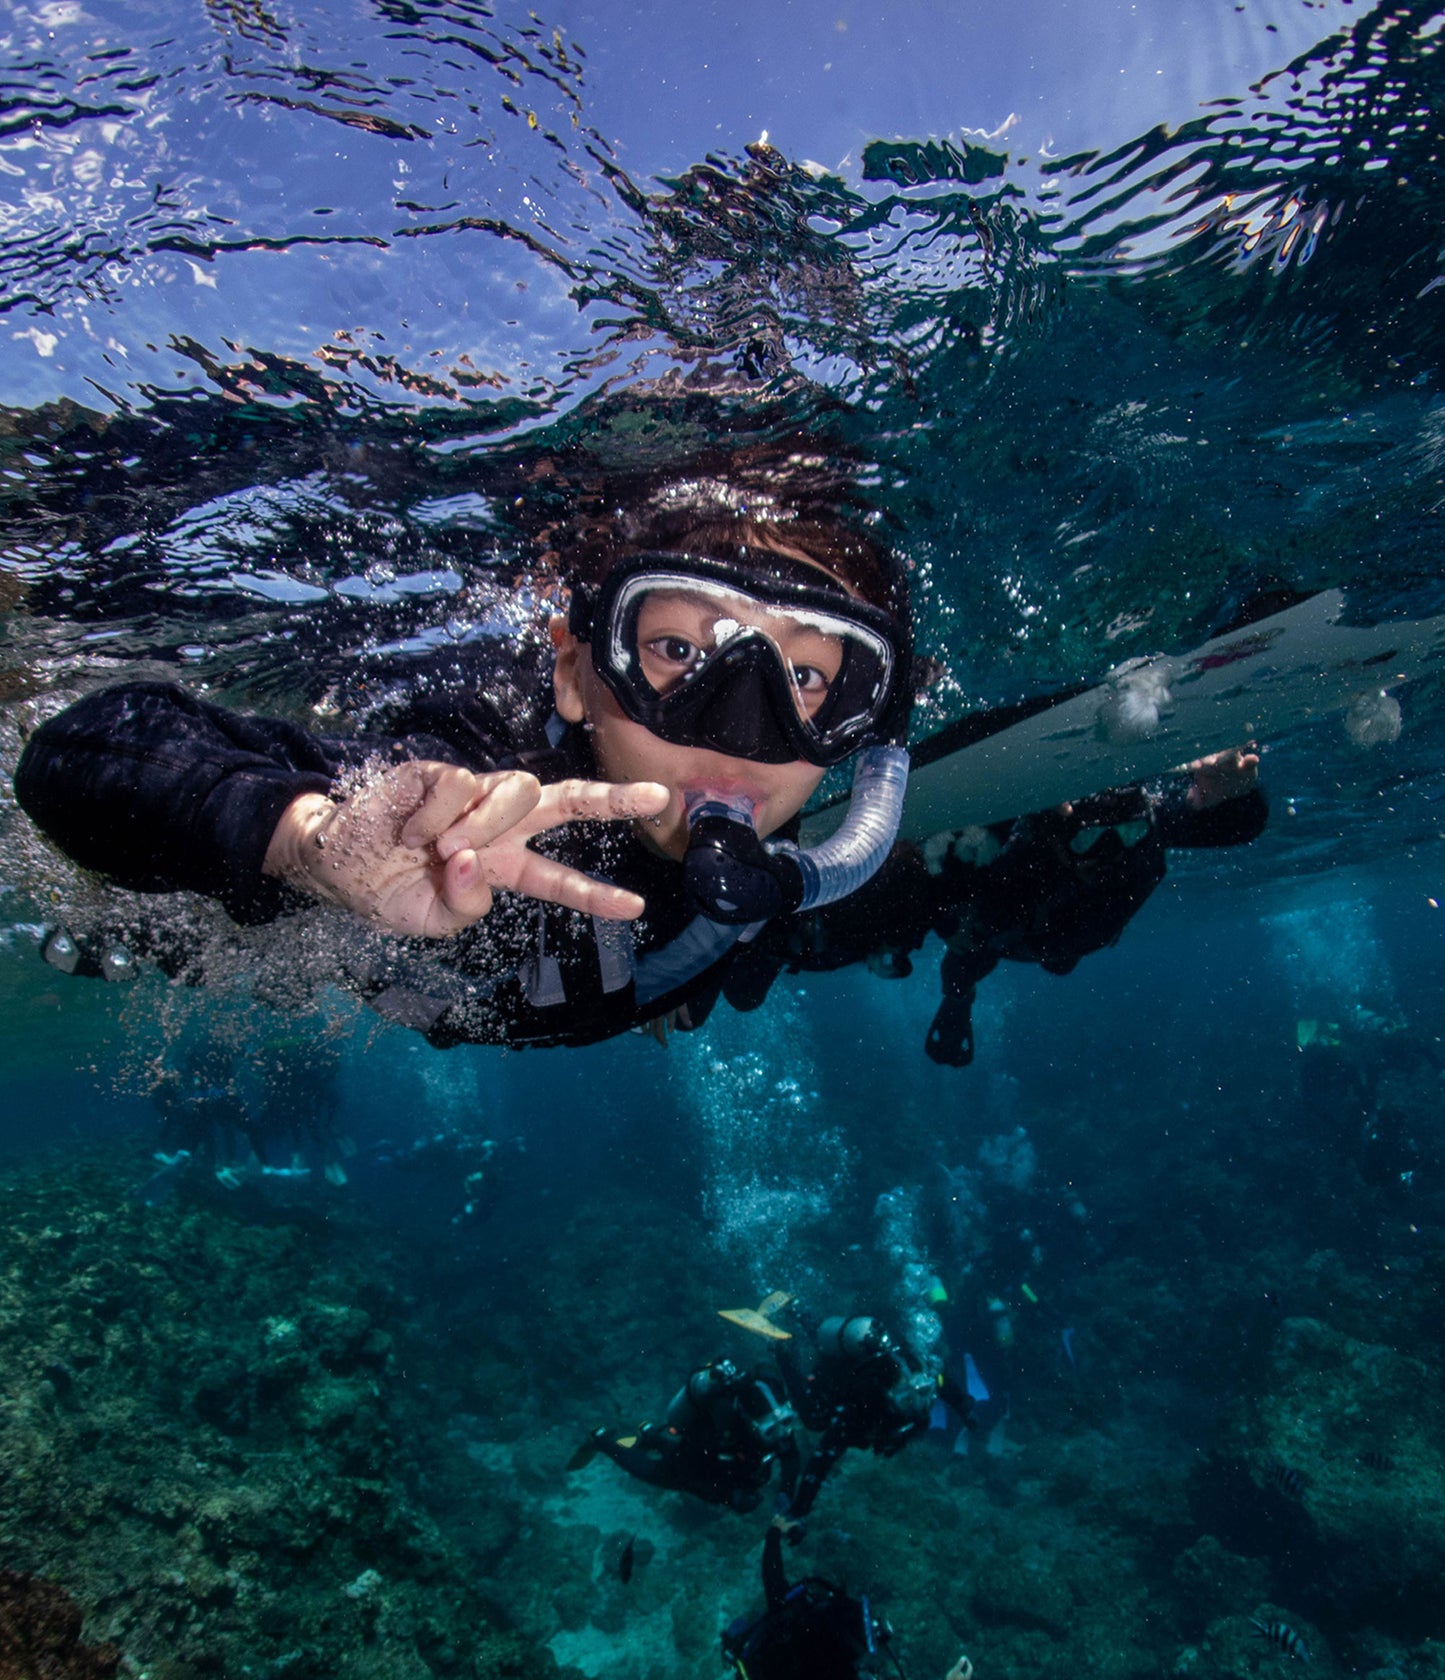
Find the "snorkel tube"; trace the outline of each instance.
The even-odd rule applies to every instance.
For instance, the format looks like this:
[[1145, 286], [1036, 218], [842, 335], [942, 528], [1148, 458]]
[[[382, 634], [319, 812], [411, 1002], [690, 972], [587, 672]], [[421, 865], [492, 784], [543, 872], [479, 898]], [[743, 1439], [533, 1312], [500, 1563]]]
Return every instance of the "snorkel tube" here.
[[900, 826], [909, 766], [907, 749], [897, 744], [868, 746], [859, 753], [848, 811], [838, 829], [826, 841], [806, 850], [787, 840], [763, 840], [756, 834], [752, 802], [704, 789], [686, 795], [690, 841], [684, 859], [685, 890], [692, 906], [707, 919], [730, 926], [760, 922], [785, 913], [814, 909], [844, 898], [866, 883], [887, 858]]

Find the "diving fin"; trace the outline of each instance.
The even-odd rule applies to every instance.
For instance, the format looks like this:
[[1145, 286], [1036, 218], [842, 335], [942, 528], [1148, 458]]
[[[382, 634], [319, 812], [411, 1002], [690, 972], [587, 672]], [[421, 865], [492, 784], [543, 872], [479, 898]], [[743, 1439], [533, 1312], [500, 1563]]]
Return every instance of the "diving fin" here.
[[769, 1294], [756, 1308], [720, 1309], [719, 1316], [732, 1323], [764, 1338], [777, 1340], [792, 1339], [790, 1332], [782, 1329], [773, 1322], [774, 1315], [791, 1302], [794, 1297], [785, 1291], [776, 1291]]
[[607, 1430], [599, 1427], [582, 1442], [570, 1457], [566, 1468], [569, 1473], [579, 1471], [585, 1468], [597, 1454], [601, 1441], [606, 1438]]

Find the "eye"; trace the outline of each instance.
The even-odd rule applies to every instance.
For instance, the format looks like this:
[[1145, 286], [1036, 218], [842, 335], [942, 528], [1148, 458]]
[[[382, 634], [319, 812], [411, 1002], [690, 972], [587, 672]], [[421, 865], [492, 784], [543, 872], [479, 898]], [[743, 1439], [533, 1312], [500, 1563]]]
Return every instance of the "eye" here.
[[657, 638], [647, 644], [648, 651], [661, 661], [672, 666], [689, 669], [696, 665], [702, 657], [701, 650], [692, 642], [681, 636], [668, 635]]
[[819, 702], [827, 695], [831, 679], [822, 669], [812, 666], [796, 664], [792, 668], [793, 680], [798, 692], [812, 701]]

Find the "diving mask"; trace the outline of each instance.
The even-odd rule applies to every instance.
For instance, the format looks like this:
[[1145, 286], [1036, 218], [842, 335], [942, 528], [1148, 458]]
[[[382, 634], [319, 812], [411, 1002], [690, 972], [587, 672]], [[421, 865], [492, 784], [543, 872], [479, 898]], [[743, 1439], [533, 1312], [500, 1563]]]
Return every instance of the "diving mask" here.
[[628, 717], [665, 741], [761, 763], [807, 762], [825, 768], [838, 764], [865, 745], [902, 739], [909, 705], [910, 650], [906, 631], [887, 612], [849, 597], [820, 571], [818, 585], [763, 576], [746, 567], [702, 557], [662, 553], [640, 555], [617, 565], [600, 585], [575, 588], [568, 627], [589, 647], [594, 669]]

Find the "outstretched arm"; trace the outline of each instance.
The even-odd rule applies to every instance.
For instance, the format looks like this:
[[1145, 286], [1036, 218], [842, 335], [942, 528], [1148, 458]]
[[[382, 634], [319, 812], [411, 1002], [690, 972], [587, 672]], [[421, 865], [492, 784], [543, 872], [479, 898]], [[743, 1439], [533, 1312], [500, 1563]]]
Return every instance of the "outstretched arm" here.
[[765, 1537], [762, 1558], [762, 1572], [765, 1600], [769, 1610], [777, 1609], [786, 1599], [789, 1590], [782, 1552], [783, 1535], [798, 1525], [783, 1517], [774, 1517]]
[[34, 730], [14, 777], [18, 802], [70, 859], [128, 889], [144, 892], [191, 891], [218, 900], [235, 920], [250, 923], [272, 920], [285, 907], [288, 896], [280, 882], [262, 876], [264, 854], [280, 815], [299, 795], [326, 793], [344, 763], [338, 744], [319, 740], [281, 720], [246, 717], [209, 704], [173, 684], [143, 683], [108, 689], [87, 696]]
[[[242, 715], [211, 705], [175, 685], [144, 682], [92, 693], [35, 730], [14, 778], [19, 804], [74, 862], [134, 891], [190, 891], [215, 899], [240, 923], [267, 922], [295, 903], [295, 889], [345, 906], [395, 933], [437, 936], [457, 931], [486, 913], [497, 885], [618, 920], [639, 914], [641, 901], [528, 850], [527, 840], [557, 824], [581, 818], [620, 820], [661, 810], [666, 791], [657, 786], [566, 783], [545, 789], [521, 771], [479, 776], [452, 764], [395, 762], [407, 745], [387, 739], [325, 740], [278, 719]], [[337, 779], [349, 770], [358, 774], [354, 791], [338, 803]], [[392, 766], [362, 773], [389, 754]]]

